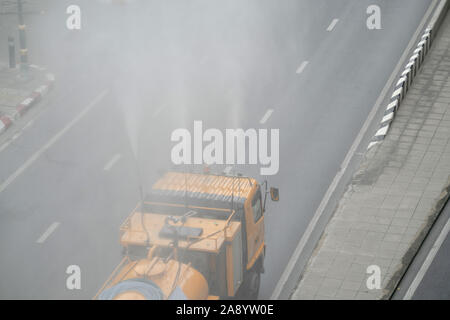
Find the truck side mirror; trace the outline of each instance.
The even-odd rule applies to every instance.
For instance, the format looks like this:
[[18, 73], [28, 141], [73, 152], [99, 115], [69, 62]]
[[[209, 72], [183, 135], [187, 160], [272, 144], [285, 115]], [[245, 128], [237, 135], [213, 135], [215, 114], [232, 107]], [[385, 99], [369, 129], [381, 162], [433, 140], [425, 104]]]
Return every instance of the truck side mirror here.
[[271, 187], [270, 189], [270, 193], [272, 201], [279, 201], [279, 190], [280, 189]]

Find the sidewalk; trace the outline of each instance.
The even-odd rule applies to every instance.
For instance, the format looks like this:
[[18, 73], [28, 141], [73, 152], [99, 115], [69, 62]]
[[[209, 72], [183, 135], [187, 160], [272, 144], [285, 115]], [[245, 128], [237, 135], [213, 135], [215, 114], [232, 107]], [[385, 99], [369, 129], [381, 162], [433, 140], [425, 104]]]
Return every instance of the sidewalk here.
[[[290, 299], [386, 299], [390, 297], [440, 210], [444, 204], [450, 190], [450, 16], [448, 13], [424, 63], [396, 114], [385, 140], [369, 150], [352, 180], [325, 230], [310, 259], [304, 273]], [[371, 274], [367, 273], [367, 268], [374, 265], [381, 269], [381, 288], [369, 290], [367, 286], [367, 281]]]
[[5, 64], [0, 61], [0, 134], [4, 132], [13, 122], [19, 118], [30, 108], [40, 101], [42, 97], [46, 95], [53, 85], [54, 79], [53, 75], [46, 72], [45, 69], [31, 65], [28, 71], [28, 77], [24, 79], [21, 75], [20, 68], [11, 69]]

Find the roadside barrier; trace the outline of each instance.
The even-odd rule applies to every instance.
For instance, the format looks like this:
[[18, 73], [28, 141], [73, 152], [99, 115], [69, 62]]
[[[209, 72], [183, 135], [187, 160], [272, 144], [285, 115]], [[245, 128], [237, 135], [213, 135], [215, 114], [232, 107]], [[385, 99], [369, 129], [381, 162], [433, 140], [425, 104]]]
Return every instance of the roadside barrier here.
[[426, 55], [429, 53], [435, 34], [439, 28], [449, 8], [449, 2], [446, 0], [442, 0], [439, 4], [436, 12], [422, 36], [409, 60], [400, 76], [398, 81], [395, 86], [391, 97], [382, 119], [378, 130], [367, 147], [370, 149], [384, 140], [388, 132], [402, 101], [407, 93], [425, 60]]

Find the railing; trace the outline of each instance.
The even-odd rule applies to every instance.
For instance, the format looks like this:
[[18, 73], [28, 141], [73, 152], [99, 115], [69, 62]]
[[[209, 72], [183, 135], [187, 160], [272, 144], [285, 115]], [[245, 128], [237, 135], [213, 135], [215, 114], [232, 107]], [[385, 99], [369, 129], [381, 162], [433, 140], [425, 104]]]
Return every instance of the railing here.
[[[209, 234], [205, 236], [189, 236], [183, 240], [189, 242], [184, 249], [188, 249], [190, 247], [194, 244], [199, 242], [203, 240], [213, 240], [215, 245], [215, 249], [218, 250], [218, 238], [210, 239], [212, 237], [224, 231], [224, 237], [227, 238], [227, 230], [236, 212], [235, 210], [219, 208], [212, 208], [204, 207], [189, 205], [175, 204], [159, 202], [143, 202], [144, 205], [150, 205], [175, 208], [185, 208], [191, 210], [201, 210], [215, 212], [228, 212], [230, 213], [227, 219], [223, 228]], [[132, 217], [135, 213], [145, 214], [149, 214], [150, 212], [142, 212], [142, 205], [138, 204], [134, 210], [130, 214], [122, 224], [120, 227], [120, 237], [122, 237], [125, 232], [129, 230], [130, 226], [130, 221]], [[137, 211], [140, 207], [141, 212]], [[159, 212], [151, 212], [157, 214]]]

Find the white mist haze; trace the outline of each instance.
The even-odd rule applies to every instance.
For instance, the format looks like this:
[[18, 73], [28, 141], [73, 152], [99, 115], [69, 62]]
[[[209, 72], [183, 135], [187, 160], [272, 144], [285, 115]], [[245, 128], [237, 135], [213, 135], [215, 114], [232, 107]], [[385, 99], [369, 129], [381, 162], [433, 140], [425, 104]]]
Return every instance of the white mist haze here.
[[[250, 122], [243, 122], [244, 115], [254, 108], [264, 110], [265, 106], [255, 105], [256, 97], [269, 88], [263, 86], [269, 76], [274, 85], [283, 85], [276, 80], [285, 53], [277, 46], [286, 40], [275, 38], [273, 29], [283, 27], [283, 12], [277, 12], [276, 3], [262, 5], [260, 1], [136, 1], [121, 8], [103, 8], [111, 11], [107, 18], [102, 18], [101, 32], [93, 38], [108, 66], [114, 96], [123, 113], [127, 133], [134, 153], [145, 173], [154, 163], [156, 167], [170, 167], [170, 131], [180, 127], [191, 128], [194, 120], [203, 120], [210, 126], [221, 128], [257, 127], [260, 113], [255, 113]], [[155, 153], [163, 153], [163, 162], [155, 163]], [[163, 123], [149, 124], [160, 117]], [[225, 110], [226, 118], [222, 118]], [[273, 102], [267, 101], [268, 106]]]

